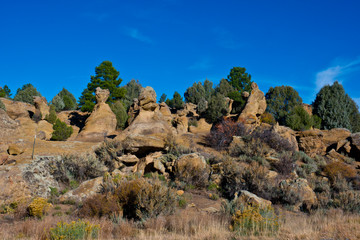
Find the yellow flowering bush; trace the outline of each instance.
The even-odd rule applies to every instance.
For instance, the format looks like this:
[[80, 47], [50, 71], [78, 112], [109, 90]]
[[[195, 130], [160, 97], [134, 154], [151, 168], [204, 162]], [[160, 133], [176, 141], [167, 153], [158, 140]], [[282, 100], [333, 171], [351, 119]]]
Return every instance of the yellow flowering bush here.
[[47, 199], [41, 197], [37, 197], [32, 201], [28, 207], [28, 212], [30, 216], [39, 217], [37, 218], [42, 218], [43, 216], [49, 209], [52, 205], [49, 203], [48, 203]]
[[257, 205], [249, 205], [241, 209], [236, 211], [232, 218], [232, 222], [230, 228], [232, 230], [236, 232], [241, 235], [274, 235], [278, 232], [279, 228], [279, 224], [278, 217], [274, 210], [271, 206], [263, 208], [261, 208]]
[[76, 221], [72, 221], [71, 223], [59, 222], [55, 228], [51, 228], [50, 231], [50, 239], [53, 240], [67, 240], [88, 239], [97, 239], [98, 237], [99, 232], [100, 228], [99, 225], [96, 225], [80, 220]]

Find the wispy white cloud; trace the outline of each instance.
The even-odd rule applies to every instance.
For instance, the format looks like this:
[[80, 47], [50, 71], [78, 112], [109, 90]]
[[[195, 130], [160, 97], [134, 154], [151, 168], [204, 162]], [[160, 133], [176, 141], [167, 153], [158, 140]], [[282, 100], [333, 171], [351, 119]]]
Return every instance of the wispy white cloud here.
[[204, 58], [200, 60], [195, 62], [190, 66], [187, 68], [190, 70], [205, 70], [210, 69], [212, 65], [211, 62], [210, 58]]
[[352, 72], [357, 71], [359, 70], [360, 66], [360, 58], [357, 58], [357, 59], [350, 62], [335, 65], [317, 73], [316, 76], [316, 82], [315, 80], [316, 87], [316, 91], [319, 91], [323, 86], [327, 85], [331, 85], [334, 81], [339, 80], [337, 81], [341, 82], [345, 79], [346, 75]]
[[145, 43], [153, 43], [152, 39], [149, 37], [140, 32], [139, 29], [135, 28], [125, 28], [124, 31], [125, 35], [126, 35], [132, 38]]

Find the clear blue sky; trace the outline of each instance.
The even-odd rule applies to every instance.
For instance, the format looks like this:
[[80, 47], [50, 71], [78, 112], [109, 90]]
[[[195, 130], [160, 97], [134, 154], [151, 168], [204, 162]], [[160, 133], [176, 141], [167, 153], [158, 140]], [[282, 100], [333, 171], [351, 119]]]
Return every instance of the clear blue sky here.
[[94, 73], [95, 67], [105, 60], [112, 61], [123, 80], [122, 86], [132, 79], [138, 79], [143, 86], [151, 86], [156, 90], [158, 97], [163, 93], [171, 97], [175, 90], [182, 93], [196, 81], [202, 81], [207, 78], [217, 84], [221, 78], [226, 78], [231, 68], [235, 66], [245, 67], [262, 90], [266, 93], [271, 86], [289, 85], [295, 88], [306, 103], [311, 103], [319, 89], [325, 84], [330, 84], [335, 80], [339, 80], [349, 95], [360, 103], [360, 1], [338, 0], [285, 0], [281, 1], [273, 0], [196, 1], [174, 0], [131, 1], [103, 0], [69, 0], [15, 1], [2, 1], [0, 11], [1, 34], [0, 41], [0, 86], [8, 85], [14, 94], [18, 88], [27, 83], [31, 83], [50, 101], [64, 86], [78, 98]]

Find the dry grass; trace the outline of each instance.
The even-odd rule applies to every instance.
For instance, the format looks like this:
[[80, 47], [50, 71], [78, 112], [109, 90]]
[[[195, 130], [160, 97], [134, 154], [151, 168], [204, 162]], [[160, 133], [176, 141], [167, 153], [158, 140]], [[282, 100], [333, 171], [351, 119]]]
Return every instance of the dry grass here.
[[[99, 238], [108, 240], [115, 239], [166, 240], [204, 239], [208, 240], [215, 239], [252, 239], [256, 240], [261, 239], [305, 240], [338, 239], [336, 240], [349, 239], [360, 239], [360, 215], [350, 214], [345, 214], [339, 210], [331, 210], [326, 213], [317, 212], [311, 215], [300, 213], [285, 212], [281, 213], [281, 225], [278, 236], [272, 237], [236, 236], [233, 232], [229, 231], [229, 219], [219, 215], [213, 215], [191, 209], [187, 209], [170, 216], [162, 216], [155, 219], [151, 219], [141, 225], [130, 221], [121, 220], [118, 224], [106, 219], [91, 219], [90, 223], [100, 225], [101, 232]], [[28, 239], [32, 240], [39, 239], [46, 239], [49, 229], [55, 226], [57, 222], [62, 221], [69, 222], [76, 219], [66, 216], [60, 217], [46, 216], [43, 220], [31, 219], [27, 219], [23, 221], [5, 221], [1, 218], [0, 225], [0, 239]]]

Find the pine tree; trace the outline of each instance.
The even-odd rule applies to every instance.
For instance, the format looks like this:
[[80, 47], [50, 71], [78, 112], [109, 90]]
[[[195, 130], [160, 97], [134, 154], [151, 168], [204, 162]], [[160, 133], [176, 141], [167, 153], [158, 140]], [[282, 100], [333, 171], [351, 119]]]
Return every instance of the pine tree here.
[[110, 93], [108, 100], [109, 103], [112, 103], [125, 97], [126, 91], [124, 87], [120, 87], [122, 80], [119, 76], [119, 72], [115, 69], [110, 61], [103, 61], [99, 66], [95, 68], [95, 76], [91, 76], [91, 80], [88, 84], [86, 89], [83, 91], [81, 96], [79, 100], [79, 105], [82, 111], [92, 111], [94, 106], [96, 102], [95, 93], [97, 87], [104, 89], [109, 89]]

